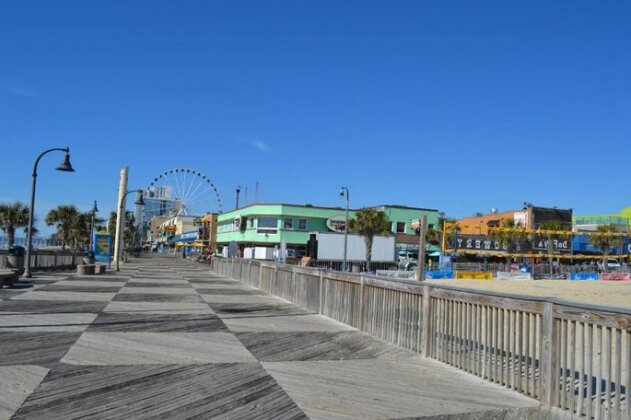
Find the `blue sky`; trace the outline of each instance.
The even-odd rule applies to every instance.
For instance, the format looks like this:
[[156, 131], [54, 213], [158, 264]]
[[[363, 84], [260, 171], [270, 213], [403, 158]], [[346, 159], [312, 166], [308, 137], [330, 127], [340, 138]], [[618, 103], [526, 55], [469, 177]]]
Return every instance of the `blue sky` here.
[[574, 209], [575, 214], [614, 213], [631, 204], [628, 186], [631, 140], [631, 2], [381, 1], [185, 1], [32, 2], [8, 1], [0, 3], [0, 140], [5, 181], [0, 188], [0, 201], [17, 200], [28, 202], [33, 161], [44, 148], [70, 146], [76, 174], [53, 171], [64, 155], [46, 155], [39, 167], [36, 213], [41, 220], [49, 207], [72, 202], [86, 211], [96, 199], [103, 214], [116, 206], [119, 169], [130, 166], [130, 188], [143, 187], [168, 168], [192, 167], [208, 175], [218, 187], [227, 210], [233, 207], [236, 185], [248, 186], [251, 200], [256, 180], [260, 183], [260, 201], [343, 205], [337, 196], [341, 184], [350, 188], [352, 207], [392, 204], [437, 208], [452, 216], [464, 216], [495, 207], [503, 210], [521, 207], [523, 202]]

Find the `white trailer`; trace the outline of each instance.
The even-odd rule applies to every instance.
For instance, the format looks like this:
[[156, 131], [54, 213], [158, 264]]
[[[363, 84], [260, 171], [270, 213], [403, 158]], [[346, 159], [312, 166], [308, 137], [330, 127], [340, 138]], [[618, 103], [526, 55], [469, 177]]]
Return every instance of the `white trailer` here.
[[[317, 259], [329, 261], [343, 261], [344, 257], [344, 233], [337, 233], [320, 232], [315, 233], [317, 244]], [[372, 262], [396, 262], [395, 236], [376, 236], [373, 238], [372, 251]], [[366, 249], [363, 235], [348, 234], [347, 257], [348, 261], [362, 262], [366, 260]]]

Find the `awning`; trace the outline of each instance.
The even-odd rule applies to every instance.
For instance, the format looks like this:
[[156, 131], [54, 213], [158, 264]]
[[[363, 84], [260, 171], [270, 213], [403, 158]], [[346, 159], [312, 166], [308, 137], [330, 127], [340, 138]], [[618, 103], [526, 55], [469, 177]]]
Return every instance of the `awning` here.
[[182, 235], [177, 235], [172, 238], [171, 238], [167, 241], [171, 244], [175, 243], [178, 244], [178, 243], [187, 244], [191, 243], [196, 242], [196, 238], [194, 237], [182, 237]]

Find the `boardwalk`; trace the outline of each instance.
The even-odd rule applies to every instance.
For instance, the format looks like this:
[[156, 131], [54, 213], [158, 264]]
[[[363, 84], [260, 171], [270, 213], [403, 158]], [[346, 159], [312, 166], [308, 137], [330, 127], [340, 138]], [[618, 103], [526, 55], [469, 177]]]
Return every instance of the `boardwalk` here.
[[84, 278], [66, 273], [39, 274], [28, 288], [0, 291], [0, 418], [30, 419], [113, 418], [258, 418], [367, 419], [432, 417], [465, 419], [542, 417], [536, 401], [378, 340], [356, 330], [266, 294], [250, 286], [212, 274], [207, 267], [168, 257], [151, 257], [124, 266], [121, 272]]

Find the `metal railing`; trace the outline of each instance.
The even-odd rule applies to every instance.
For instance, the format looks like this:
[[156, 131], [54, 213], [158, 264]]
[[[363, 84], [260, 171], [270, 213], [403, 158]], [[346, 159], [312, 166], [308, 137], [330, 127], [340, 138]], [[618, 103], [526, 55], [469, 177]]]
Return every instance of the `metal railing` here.
[[[370, 272], [374, 273], [378, 270], [394, 270], [397, 268], [397, 264], [393, 262], [371, 262], [369, 265], [365, 262], [355, 262], [349, 261], [347, 264], [347, 271], [357, 273], [366, 272]], [[335, 271], [344, 271], [343, 265], [343, 261], [336, 261], [316, 260], [310, 262], [309, 266], [311, 267]]]
[[334, 272], [311, 268], [282, 265], [268, 262], [214, 259], [212, 265], [214, 272], [234, 278], [371, 334], [386, 341], [409, 349], [539, 400], [552, 416], [570, 414], [591, 419], [631, 419], [631, 310], [551, 299], [463, 289], [451, 286]]
[[[556, 265], [552, 267], [547, 263], [529, 265], [532, 273], [536, 275], [565, 274], [569, 273], [592, 272], [599, 271], [598, 264], [570, 265]], [[452, 267], [454, 271], [493, 272], [503, 271], [501, 272], [519, 271], [521, 264], [487, 263], [453, 263]], [[626, 264], [622, 264], [620, 268], [612, 271], [619, 272], [627, 272], [631, 271], [631, 267]]]
[[[36, 271], [43, 270], [54, 270], [73, 269], [79, 264], [81, 264], [83, 259], [83, 253], [68, 251], [66, 251], [34, 250], [31, 255], [31, 269]], [[8, 263], [10, 257], [6, 251], [0, 251], [0, 269], [10, 268]]]

